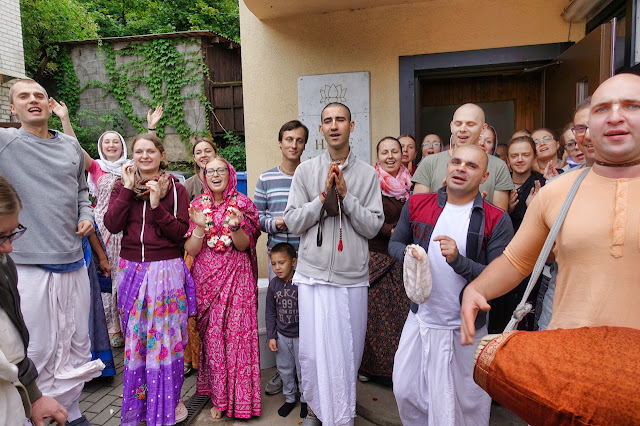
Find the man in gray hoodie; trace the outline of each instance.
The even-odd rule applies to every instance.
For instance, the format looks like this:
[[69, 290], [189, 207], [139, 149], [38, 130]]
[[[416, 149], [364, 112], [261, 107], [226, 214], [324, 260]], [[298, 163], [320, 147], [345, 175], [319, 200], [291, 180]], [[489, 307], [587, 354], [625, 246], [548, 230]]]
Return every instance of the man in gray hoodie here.
[[[302, 381], [301, 387], [310, 410], [303, 425], [352, 425], [355, 415], [357, 373], [363, 353], [367, 314], [368, 266], [369, 259], [368, 240], [376, 235], [384, 221], [380, 184], [374, 168], [356, 157], [349, 147], [349, 137], [354, 127], [350, 111], [344, 104], [330, 103], [322, 111], [320, 128], [327, 143], [327, 152], [299, 165], [294, 175], [284, 219], [291, 233], [301, 236], [297, 268], [292, 282], [298, 286], [300, 321], [300, 361]], [[329, 217], [320, 211], [327, 197], [336, 197], [338, 201], [338, 215]]]
[[91, 361], [89, 333], [89, 283], [81, 245], [82, 236], [93, 232], [93, 214], [88, 197], [88, 191], [84, 173], [84, 158], [78, 140], [48, 129], [48, 120], [51, 113], [50, 101], [44, 88], [32, 79], [18, 80], [9, 91], [11, 111], [20, 119], [22, 128], [0, 129], [0, 171], [12, 184], [22, 199], [23, 209], [21, 220], [28, 230], [21, 239], [16, 240], [12, 257], [16, 264], [22, 313], [30, 336], [28, 355], [39, 373], [37, 384], [43, 394], [54, 398], [67, 409], [71, 425], [89, 424], [79, 410], [79, 399], [84, 382], [100, 375], [104, 365], [100, 360]]

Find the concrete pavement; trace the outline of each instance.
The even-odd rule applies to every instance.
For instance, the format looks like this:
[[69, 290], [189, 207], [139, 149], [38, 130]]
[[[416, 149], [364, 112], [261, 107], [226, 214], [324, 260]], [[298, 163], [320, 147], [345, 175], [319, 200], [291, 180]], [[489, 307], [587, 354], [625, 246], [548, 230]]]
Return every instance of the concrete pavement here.
[[[119, 396], [122, 392], [123, 370], [123, 348], [117, 348], [113, 350], [118, 375], [111, 381], [96, 379], [86, 384], [81, 396], [80, 409], [94, 426], [115, 426], [120, 425], [120, 411], [122, 400]], [[368, 426], [372, 425], [389, 426], [401, 425], [394, 397], [391, 389], [372, 383], [362, 383], [357, 384], [358, 399], [357, 408], [358, 416], [355, 421], [355, 426]], [[300, 404], [285, 418], [279, 416], [277, 410], [284, 402], [284, 397], [281, 393], [273, 396], [263, 394], [262, 401], [262, 413], [261, 417], [244, 420], [232, 419], [225, 417], [219, 420], [213, 420], [210, 416], [209, 411], [212, 406], [210, 400], [192, 424], [199, 426], [211, 426], [222, 423], [226, 425], [287, 426], [294, 426], [300, 424], [302, 420], [299, 416]], [[498, 405], [492, 405], [490, 426], [518, 426], [527, 424], [516, 416]], [[185, 401], [195, 393], [196, 375], [186, 378], [181, 392]], [[262, 390], [275, 371], [275, 367], [262, 370]]]

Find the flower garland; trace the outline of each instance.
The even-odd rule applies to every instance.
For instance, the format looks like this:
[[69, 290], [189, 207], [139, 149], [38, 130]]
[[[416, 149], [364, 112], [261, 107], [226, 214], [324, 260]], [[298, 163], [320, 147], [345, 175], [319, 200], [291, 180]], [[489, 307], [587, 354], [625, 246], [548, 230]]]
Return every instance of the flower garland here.
[[[205, 216], [205, 236], [207, 236], [206, 241], [207, 245], [215, 251], [221, 253], [226, 251], [231, 246], [232, 242], [228, 225], [228, 217], [225, 218], [224, 225], [220, 228], [214, 226], [213, 217], [213, 201], [209, 195], [203, 195], [201, 201], [203, 212]], [[232, 201], [235, 201], [235, 196]]]

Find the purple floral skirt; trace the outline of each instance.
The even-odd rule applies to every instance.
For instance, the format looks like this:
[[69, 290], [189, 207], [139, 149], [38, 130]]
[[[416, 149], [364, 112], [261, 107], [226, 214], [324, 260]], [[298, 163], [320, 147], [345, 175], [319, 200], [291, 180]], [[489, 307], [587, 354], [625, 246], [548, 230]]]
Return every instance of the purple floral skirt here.
[[121, 425], [135, 425], [146, 420], [147, 425], [175, 425], [175, 408], [180, 399], [182, 386], [184, 379], [184, 347], [187, 341], [187, 330], [188, 308], [195, 309], [193, 282], [181, 258], [150, 262], [133, 262], [121, 258], [118, 267], [118, 306], [122, 319], [122, 327], [125, 338], [123, 397], [121, 415]]

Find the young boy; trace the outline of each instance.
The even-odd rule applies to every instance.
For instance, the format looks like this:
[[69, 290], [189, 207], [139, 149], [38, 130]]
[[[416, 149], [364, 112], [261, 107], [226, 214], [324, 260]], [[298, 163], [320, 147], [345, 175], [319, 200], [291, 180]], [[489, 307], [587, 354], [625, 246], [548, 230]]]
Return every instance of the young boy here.
[[[298, 293], [297, 286], [292, 283], [292, 279], [297, 261], [296, 249], [290, 244], [286, 243], [278, 243], [271, 248], [270, 257], [272, 268], [275, 276], [269, 283], [266, 299], [265, 317], [270, 350], [275, 352], [277, 367], [283, 382], [283, 393], [285, 397], [285, 404], [277, 410], [280, 416], [285, 417], [292, 411], [295, 405], [297, 387], [296, 378], [300, 383], [299, 346], [299, 326]], [[307, 414], [307, 405], [301, 393], [301, 407], [300, 415], [303, 419]]]

